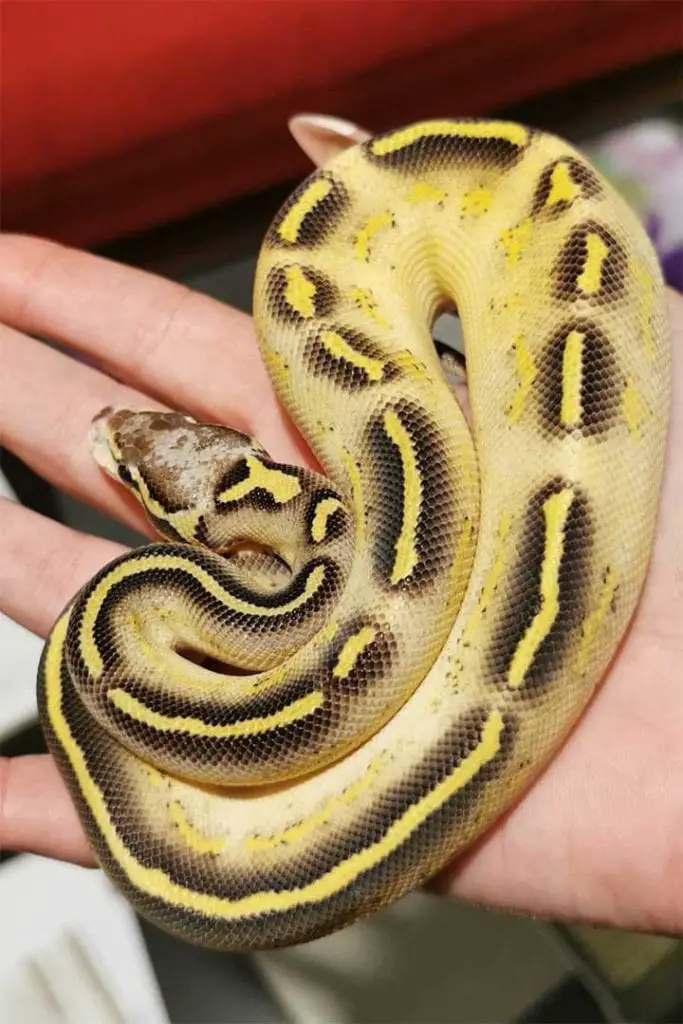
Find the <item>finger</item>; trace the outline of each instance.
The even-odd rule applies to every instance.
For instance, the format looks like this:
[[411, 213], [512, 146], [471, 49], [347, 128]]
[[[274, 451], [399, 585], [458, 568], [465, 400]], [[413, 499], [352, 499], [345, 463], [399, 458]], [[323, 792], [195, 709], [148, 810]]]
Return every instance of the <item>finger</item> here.
[[173, 407], [182, 407], [199, 418], [215, 418], [247, 433], [254, 434], [278, 459], [300, 458], [305, 447], [290, 425], [277, 401], [256, 346], [250, 317], [161, 277], [45, 241], [21, 236], [0, 237], [0, 320], [22, 331], [50, 338], [92, 359], [113, 376]]
[[6, 375], [0, 384], [0, 442], [19, 457], [38, 474], [60, 489], [112, 515], [138, 530], [149, 533], [150, 527], [140, 508], [122, 487], [116, 486], [95, 463], [87, 444], [91, 418], [105, 406], [115, 404], [150, 408], [160, 406], [139, 392], [113, 381], [110, 377], [10, 328], [0, 326], [0, 365], [6, 368]]
[[[117, 545], [78, 533], [7, 500], [0, 500], [0, 533], [3, 538], [3, 557], [0, 561], [0, 609], [37, 634], [45, 636], [62, 609], [77, 590], [106, 562], [124, 550]], [[0, 849], [34, 853], [89, 865], [95, 862], [67, 790], [52, 759], [46, 756], [0, 758]]]
[[0, 850], [33, 853], [90, 866], [95, 864], [91, 849], [79, 822], [74, 805], [51, 757], [44, 755], [32, 755], [15, 758], [0, 758]]
[[78, 590], [105, 564], [126, 550], [114, 543], [80, 533], [5, 499], [0, 499], [0, 534], [3, 546], [0, 561], [0, 610], [39, 636], [45, 637], [62, 610]]

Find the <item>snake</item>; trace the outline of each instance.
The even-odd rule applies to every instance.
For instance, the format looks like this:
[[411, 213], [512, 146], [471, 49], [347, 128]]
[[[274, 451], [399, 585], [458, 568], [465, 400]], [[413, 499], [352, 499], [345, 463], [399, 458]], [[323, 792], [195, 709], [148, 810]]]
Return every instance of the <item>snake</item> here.
[[[44, 732], [100, 866], [137, 912], [189, 943], [241, 952], [307, 942], [372, 914], [427, 882], [512, 809], [563, 745], [616, 656], [637, 606], [651, 560], [669, 419], [670, 337], [661, 272], [647, 233], [623, 197], [577, 149], [553, 134], [509, 121], [468, 118], [430, 120], [383, 132], [338, 153], [294, 189], [265, 233], [256, 268], [252, 310], [260, 352], [276, 394], [315, 456], [307, 468], [275, 461], [257, 440], [225, 424], [199, 421], [187, 412], [108, 407], [93, 420], [89, 442], [98, 465], [138, 499], [159, 539], [116, 557], [83, 586], [57, 620], [44, 646], [38, 677], [38, 704]], [[455, 311], [463, 331], [467, 411], [443, 366], [431, 332], [437, 316]], [[214, 374], [231, 373], [229, 337], [223, 362], [210, 367]]]

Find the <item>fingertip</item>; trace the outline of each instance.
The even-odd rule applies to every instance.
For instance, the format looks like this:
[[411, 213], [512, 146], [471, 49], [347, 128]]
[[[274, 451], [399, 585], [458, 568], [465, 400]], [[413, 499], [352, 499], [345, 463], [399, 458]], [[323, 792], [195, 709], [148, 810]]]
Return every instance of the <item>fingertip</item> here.
[[28, 852], [91, 867], [95, 866], [94, 856], [81, 826], [74, 806], [52, 758], [46, 755], [28, 755], [14, 758], [0, 758], [0, 849], [15, 852]]

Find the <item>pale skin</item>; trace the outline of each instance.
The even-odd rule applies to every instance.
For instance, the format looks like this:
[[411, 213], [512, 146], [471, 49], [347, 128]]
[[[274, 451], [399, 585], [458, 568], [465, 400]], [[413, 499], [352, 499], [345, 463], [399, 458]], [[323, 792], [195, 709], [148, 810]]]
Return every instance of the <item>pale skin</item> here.
[[[554, 760], [520, 802], [467, 855], [441, 874], [438, 891], [469, 901], [542, 916], [671, 933], [683, 931], [683, 649], [683, 454], [678, 438], [683, 430], [683, 297], [670, 292], [668, 300], [673, 333], [673, 408], [661, 507], [652, 562], [641, 603], [619, 653], [591, 705]], [[149, 536], [151, 531], [135, 502], [99, 470], [86, 447], [89, 421], [106, 404], [180, 408], [198, 418], [226, 423], [257, 437], [276, 459], [313, 465], [311, 455], [277, 401], [259, 356], [249, 316], [163, 279], [38, 239], [3, 235], [0, 248], [0, 441], [51, 483]], [[8, 501], [0, 500], [0, 609], [43, 638], [74, 592], [121, 549], [115, 544], [76, 532]], [[50, 756], [0, 759], [0, 849], [34, 852], [86, 865], [95, 863], [69, 797]], [[30, 336], [54, 338], [67, 352], [57, 352]], [[91, 365], [75, 361], [70, 354], [86, 357]]]

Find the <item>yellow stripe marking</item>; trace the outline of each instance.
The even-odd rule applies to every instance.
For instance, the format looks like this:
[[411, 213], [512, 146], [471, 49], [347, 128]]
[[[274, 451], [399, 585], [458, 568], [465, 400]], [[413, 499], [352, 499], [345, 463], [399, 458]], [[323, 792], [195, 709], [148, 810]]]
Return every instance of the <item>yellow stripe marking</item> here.
[[358, 287], [352, 287], [348, 293], [348, 298], [362, 310], [362, 312], [375, 322], [379, 326], [385, 329], [389, 328], [389, 322], [379, 313], [377, 300], [371, 290]]
[[329, 519], [338, 509], [342, 508], [342, 504], [339, 499], [332, 497], [325, 497], [318, 502], [315, 509], [311, 526], [311, 537], [315, 543], [320, 543], [325, 539]]
[[353, 456], [345, 449], [339, 450], [339, 456], [346, 469], [349, 480], [356, 524], [356, 542], [358, 546], [362, 543], [365, 532], [365, 511], [361, 476], [359, 466]]
[[260, 852], [270, 850], [280, 845], [291, 845], [300, 841], [308, 836], [319, 827], [327, 825], [332, 819], [336, 808], [342, 806], [349, 806], [361, 795], [369, 789], [386, 764], [393, 760], [394, 756], [390, 751], [384, 751], [371, 761], [365, 773], [336, 797], [332, 797], [317, 811], [304, 820], [280, 832], [266, 836], [254, 835], [246, 837], [243, 848], [250, 852]]
[[455, 445], [453, 455], [453, 464], [456, 466], [460, 476], [463, 492], [471, 494], [476, 491], [479, 494], [480, 485], [477, 461], [472, 449], [464, 442], [460, 442]]
[[462, 198], [461, 206], [462, 212], [477, 217], [482, 215], [488, 212], [493, 202], [493, 193], [490, 188], [478, 187], [464, 194]]
[[259, 488], [268, 492], [275, 502], [283, 504], [291, 500], [301, 492], [301, 485], [298, 477], [266, 466], [256, 456], [248, 455], [244, 458], [248, 469], [248, 475], [245, 479], [226, 489], [217, 496], [217, 500], [222, 503], [228, 503], [240, 500]]
[[221, 837], [212, 837], [205, 834], [200, 831], [190, 823], [183, 807], [178, 801], [173, 801], [169, 807], [169, 815], [172, 822], [178, 829], [179, 833], [188, 846], [195, 852], [201, 854], [218, 854], [225, 848], [226, 840]]
[[539, 648], [551, 630], [559, 611], [559, 572], [564, 549], [564, 534], [568, 515], [574, 496], [572, 489], [567, 488], [548, 498], [543, 505], [545, 524], [545, 546], [540, 578], [540, 590], [541, 606], [514, 653], [508, 675], [508, 686], [518, 688], [523, 684], [525, 676]]
[[376, 630], [370, 626], [365, 626], [357, 633], [348, 638], [341, 650], [337, 661], [333, 669], [333, 675], [340, 679], [346, 679], [353, 670], [359, 657], [374, 641], [376, 637]]
[[264, 346], [262, 355], [270, 376], [275, 384], [287, 385], [290, 375], [290, 370], [289, 365], [285, 357], [270, 346]]
[[462, 525], [459, 535], [454, 558], [451, 568], [450, 576], [453, 592], [451, 600], [459, 605], [462, 598], [462, 592], [469, 579], [473, 553], [474, 527], [471, 518], [467, 517], [462, 521]]
[[336, 332], [328, 330], [321, 333], [320, 342], [327, 351], [333, 356], [349, 363], [355, 367], [364, 371], [368, 378], [373, 381], [381, 380], [384, 370], [384, 365], [383, 361], [365, 355], [359, 352], [344, 338]]
[[577, 670], [582, 673], [586, 670], [589, 661], [590, 649], [600, 625], [610, 610], [617, 588], [617, 577], [615, 571], [610, 567], [606, 574], [596, 608], [586, 619], [584, 623], [577, 661]]
[[417, 205], [427, 202], [442, 202], [446, 197], [446, 193], [441, 189], [427, 182], [420, 182], [413, 187], [408, 196], [408, 202]]
[[537, 368], [531, 351], [523, 334], [519, 334], [513, 344], [515, 370], [518, 381], [518, 385], [508, 409], [508, 417], [511, 423], [518, 422], [524, 410], [527, 398], [531, 391], [537, 375]]
[[638, 304], [639, 326], [642, 336], [645, 354], [649, 361], [653, 361], [656, 355], [656, 344], [652, 322], [652, 317], [654, 306], [654, 287], [653, 280], [640, 261], [634, 261], [633, 270], [636, 280], [640, 286]]
[[550, 182], [551, 186], [546, 205], [551, 206], [560, 202], [571, 202], [581, 193], [581, 187], [572, 179], [569, 167], [564, 161], [560, 161], [553, 169]]
[[629, 381], [626, 386], [622, 395], [621, 404], [621, 411], [630, 434], [636, 437], [641, 437], [643, 424], [649, 416], [649, 410], [633, 382]]
[[339, 624], [334, 620], [330, 620], [326, 626], [321, 629], [317, 635], [318, 640], [322, 643], [326, 643], [335, 637], [339, 629]]
[[600, 290], [603, 264], [609, 253], [608, 247], [600, 235], [590, 232], [586, 237], [587, 253], [583, 270], [577, 279], [578, 287], [585, 293], [591, 295]]
[[496, 591], [504, 572], [508, 550], [505, 542], [512, 526], [513, 518], [510, 513], [504, 512], [501, 517], [497, 533], [492, 563], [486, 574], [482, 590], [475, 608], [471, 614], [463, 631], [463, 640], [469, 640], [479, 625]]
[[368, 261], [370, 254], [370, 243], [379, 232], [393, 224], [393, 219], [392, 214], [388, 211], [382, 211], [369, 217], [368, 221], [360, 228], [356, 236], [354, 248], [355, 258], [360, 261]]
[[402, 349], [388, 357], [392, 365], [400, 369], [406, 376], [412, 380], [423, 381], [427, 378], [427, 370], [425, 364], [418, 359], [410, 350]]
[[444, 120], [423, 123], [398, 130], [383, 138], [377, 139], [371, 144], [372, 153], [377, 156], [384, 156], [398, 151], [421, 139], [438, 136], [457, 137], [465, 139], [501, 139], [518, 146], [526, 144], [528, 137], [527, 130], [520, 125], [497, 121], [474, 123], [448, 121]]
[[395, 585], [410, 574], [418, 562], [418, 556], [415, 543], [422, 501], [422, 484], [412, 439], [396, 413], [389, 411], [384, 415], [384, 424], [386, 433], [399, 450], [403, 472], [404, 491], [402, 528], [396, 545], [396, 555], [391, 576], [391, 584]]
[[517, 265], [521, 256], [525, 250], [531, 236], [532, 228], [532, 222], [529, 216], [513, 227], [502, 231], [499, 238], [499, 242], [504, 251], [508, 266], [512, 267]]
[[322, 691], [315, 691], [299, 699], [277, 712], [260, 718], [255, 718], [224, 725], [213, 725], [200, 718], [192, 718], [181, 716], [168, 716], [152, 710], [143, 702], [121, 688], [112, 688], [107, 691], [107, 696], [116, 708], [131, 718], [161, 732], [181, 732], [199, 737], [203, 736], [220, 739], [236, 738], [257, 735], [294, 723], [309, 715], [322, 706], [324, 699]]
[[205, 591], [223, 605], [239, 613], [269, 617], [275, 617], [297, 609], [304, 604], [316, 593], [323, 583], [326, 573], [324, 564], [315, 566], [308, 578], [303, 592], [288, 603], [273, 608], [255, 605], [231, 595], [208, 573], [187, 559], [174, 555], [156, 554], [121, 563], [105, 575], [96, 586], [88, 598], [85, 607], [79, 637], [79, 649], [92, 678], [98, 678], [104, 667], [93, 637], [95, 623], [103, 601], [114, 585], [133, 576], [152, 570], [179, 570], [197, 580]]
[[60, 707], [61, 693], [60, 664], [67, 619], [65, 615], [54, 631], [46, 662], [46, 684], [47, 710], [57, 741], [68, 756], [75, 779], [112, 856], [135, 887], [151, 896], [192, 911], [226, 919], [234, 920], [269, 912], [283, 912], [306, 903], [320, 901], [349, 885], [363, 873], [380, 863], [410, 837], [413, 831], [475, 777], [484, 765], [490, 762], [500, 750], [504, 721], [499, 711], [492, 712], [484, 724], [479, 744], [448, 776], [395, 820], [381, 839], [336, 865], [325, 874], [299, 889], [260, 892], [234, 900], [191, 890], [175, 882], [160, 868], [149, 868], [142, 864], [120, 838], [109, 814], [103, 794], [91, 776], [83, 753], [74, 740]]
[[583, 366], [583, 345], [585, 338], [584, 334], [573, 329], [566, 339], [563, 355], [562, 380], [561, 421], [568, 427], [576, 426], [580, 421], [582, 413], [581, 393]]
[[296, 243], [305, 217], [324, 199], [330, 194], [333, 188], [333, 182], [326, 178], [318, 178], [311, 183], [289, 210], [277, 230], [280, 237], [285, 241], [291, 243]]
[[315, 285], [298, 266], [286, 266], [284, 270], [286, 283], [284, 295], [285, 300], [290, 307], [305, 320], [315, 316], [315, 299], [316, 289]]

